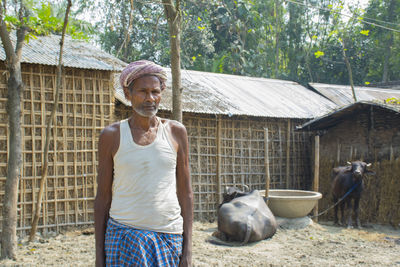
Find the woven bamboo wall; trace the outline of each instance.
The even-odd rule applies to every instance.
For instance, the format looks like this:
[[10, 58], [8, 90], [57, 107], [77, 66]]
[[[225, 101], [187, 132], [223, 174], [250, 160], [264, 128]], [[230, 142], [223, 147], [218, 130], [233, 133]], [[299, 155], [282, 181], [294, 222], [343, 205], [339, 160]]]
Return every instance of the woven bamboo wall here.
[[[252, 189], [265, 189], [265, 159], [264, 155], [265, 147], [265, 128], [268, 128], [268, 137], [270, 173], [271, 179], [270, 188], [283, 188], [310, 189], [311, 184], [310, 167], [310, 156], [309, 137], [306, 133], [294, 132], [293, 128], [302, 122], [289, 119], [290, 123], [288, 126], [288, 119], [276, 119], [245, 117], [238, 118], [225, 116], [220, 118], [213, 115], [183, 113], [183, 122], [187, 129], [190, 149], [189, 156], [194, 197], [194, 208], [195, 220], [216, 220], [216, 210], [220, 201], [225, 186], [229, 186], [245, 184]], [[118, 103], [116, 109], [116, 118], [121, 119], [130, 116], [130, 109]], [[158, 112], [160, 117], [171, 117], [169, 112]], [[289, 125], [290, 130], [288, 135], [287, 130]]]
[[[99, 134], [102, 128], [110, 123], [113, 112], [113, 91], [111, 77], [111, 72], [105, 71], [87, 70], [66, 68], [59, 103], [53, 124], [52, 133], [55, 139], [50, 142], [48, 175], [43, 198], [42, 212], [38, 227], [57, 231], [60, 227], [72, 225], [93, 224], [93, 203], [96, 187], [97, 155], [97, 143]], [[26, 86], [23, 94], [22, 115], [23, 159], [22, 176], [19, 184], [18, 231], [30, 229], [31, 220], [39, 189], [47, 120], [51, 112], [56, 83], [56, 68], [52, 66], [22, 64], [23, 80]], [[8, 132], [7, 127], [7, 117], [5, 108], [7, 99], [6, 75], [1, 75], [0, 90], [0, 210], [3, 203], [4, 189], [8, 154], [7, 145]], [[0, 64], [1, 72], [5, 72], [4, 64]]]

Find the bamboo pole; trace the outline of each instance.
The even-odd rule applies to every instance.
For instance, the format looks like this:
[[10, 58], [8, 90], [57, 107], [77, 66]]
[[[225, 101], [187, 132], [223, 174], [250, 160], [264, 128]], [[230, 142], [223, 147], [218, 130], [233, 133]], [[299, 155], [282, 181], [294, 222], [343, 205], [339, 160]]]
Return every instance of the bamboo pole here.
[[232, 160], [232, 185], [235, 186], [236, 186], [235, 166], [235, 156], [236, 152], [235, 139], [234, 122], [231, 122], [231, 129], [232, 137], [231, 135], [232, 141]]
[[[315, 139], [314, 146], [314, 173], [313, 190], [317, 192], [319, 191], [319, 160], [320, 144], [320, 140], [319, 135], [316, 135], [314, 141]], [[313, 210], [313, 215], [316, 216], [318, 213], [318, 201], [317, 203]], [[318, 218], [319, 217], [314, 217], [314, 221], [317, 222], [318, 222]]]
[[270, 178], [269, 161], [269, 157], [268, 134], [268, 128], [264, 128], [264, 155], [265, 173], [266, 178], [265, 191], [265, 197], [268, 198], [269, 192], [270, 182]]
[[290, 189], [291, 188], [290, 173], [290, 119], [288, 119], [287, 124], [287, 128], [286, 145], [286, 188]]
[[222, 187], [221, 178], [222, 180], [221, 175], [221, 120], [217, 115], [216, 123], [217, 122], [216, 144], [217, 148], [216, 163], [216, 171], [217, 185], [217, 189], [218, 203], [222, 203], [222, 198], [221, 185]]
[[[60, 51], [58, 67], [57, 74], [57, 85], [55, 94], [54, 99], [54, 103], [50, 118], [49, 118], [47, 127], [46, 132], [46, 136], [44, 156], [44, 163], [42, 167], [42, 175], [40, 183], [40, 188], [36, 206], [35, 208], [35, 212], [30, 233], [29, 241], [33, 240], [35, 236], [41, 208], [42, 197], [46, 180], [47, 174], [48, 157], [48, 153], [50, 134], [52, 121], [55, 115], [57, 109], [59, 98], [59, 91], [61, 86], [62, 64], [62, 59], [64, 39], [67, 25], [70, 8], [72, 4], [71, 0], [68, 0], [67, 8], [65, 15], [63, 29], [60, 44]], [[45, 113], [42, 114], [45, 116]]]
[[282, 178], [282, 159], [283, 155], [282, 150], [282, 142], [281, 131], [281, 127], [279, 123], [278, 127], [279, 139], [279, 175], [280, 185], [281, 187], [283, 183]]
[[202, 202], [201, 183], [202, 170], [201, 159], [201, 155], [200, 132], [201, 134], [200, 120], [198, 120], [197, 123], [197, 133], [198, 133], [196, 145], [197, 145], [197, 149], [198, 157], [197, 155], [198, 174], [198, 182], [197, 180], [199, 197], [198, 200], [199, 201], [198, 205], [200, 212], [200, 220], [204, 219], [203, 218]]

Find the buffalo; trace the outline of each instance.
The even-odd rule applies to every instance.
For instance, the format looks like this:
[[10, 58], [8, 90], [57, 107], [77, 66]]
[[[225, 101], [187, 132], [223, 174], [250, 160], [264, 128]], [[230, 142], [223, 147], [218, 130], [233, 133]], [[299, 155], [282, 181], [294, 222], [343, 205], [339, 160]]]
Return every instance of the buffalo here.
[[[332, 173], [333, 180], [332, 184], [332, 188], [333, 200], [335, 204], [334, 217], [335, 215], [335, 224], [340, 224], [345, 225], [345, 219], [344, 215], [346, 206], [348, 214], [347, 227], [352, 227], [352, 213], [351, 209], [352, 205], [352, 199], [354, 203], [353, 208], [353, 212], [355, 216], [356, 224], [358, 228], [361, 227], [359, 216], [359, 203], [363, 189], [363, 177], [367, 174], [376, 174], [366, 168], [371, 166], [371, 163], [367, 163], [362, 161], [355, 161], [353, 162], [347, 162], [348, 166], [342, 166], [333, 168]], [[341, 222], [339, 223], [338, 215], [338, 211], [339, 205], [341, 212]]]
[[[223, 201], [218, 210], [218, 232], [214, 233], [214, 235], [223, 241], [239, 241], [243, 245], [248, 243], [262, 240], [271, 237], [275, 234], [277, 227], [277, 223], [274, 216], [266, 204], [264, 198], [260, 195], [258, 190], [254, 190], [251, 192], [247, 192], [241, 191], [234, 187], [226, 188]], [[211, 243], [222, 244], [219, 242], [214, 242]]]

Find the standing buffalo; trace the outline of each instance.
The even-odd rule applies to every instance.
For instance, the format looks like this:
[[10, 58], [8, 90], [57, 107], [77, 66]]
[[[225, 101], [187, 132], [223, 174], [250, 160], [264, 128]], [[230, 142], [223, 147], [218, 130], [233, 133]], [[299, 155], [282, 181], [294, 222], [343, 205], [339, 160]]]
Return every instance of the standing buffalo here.
[[277, 223], [274, 216], [257, 190], [253, 190], [251, 193], [241, 191], [236, 188], [227, 188], [224, 196], [224, 200], [218, 210], [218, 233], [215, 235], [224, 241], [239, 241], [243, 245], [249, 242], [259, 241], [271, 237], [275, 234], [277, 227]]
[[[362, 161], [356, 161], [352, 162], [347, 162], [348, 166], [334, 168], [332, 172], [333, 180], [332, 186], [333, 200], [335, 204], [339, 201], [342, 201], [339, 203], [341, 211], [341, 224], [344, 225], [345, 223], [345, 219], [344, 214], [345, 206], [347, 206], [348, 217], [347, 226], [350, 227], [352, 226], [352, 212], [351, 210], [352, 200], [354, 200], [354, 205], [353, 209], [355, 216], [357, 227], [361, 227], [359, 216], [359, 203], [362, 191], [363, 191], [363, 178], [365, 174], [373, 174], [375, 173], [366, 169], [372, 165], [370, 163], [366, 163]], [[338, 215], [338, 205], [335, 205], [335, 224], [339, 224]], [[342, 200], [340, 199], [345, 198]]]

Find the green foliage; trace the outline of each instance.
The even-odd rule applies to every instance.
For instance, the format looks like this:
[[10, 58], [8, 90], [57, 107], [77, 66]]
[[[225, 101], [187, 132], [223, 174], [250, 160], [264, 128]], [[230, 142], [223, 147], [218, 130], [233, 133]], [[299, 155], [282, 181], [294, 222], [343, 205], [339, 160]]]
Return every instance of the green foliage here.
[[[182, 1], [181, 62], [183, 68], [188, 69], [263, 77], [287, 79], [302, 83], [317, 82], [339, 84], [349, 84], [348, 73], [344, 60], [342, 43], [346, 42], [346, 54], [351, 64], [354, 83], [360, 85], [382, 81], [384, 69], [385, 55], [390, 49], [388, 72], [390, 80], [400, 80], [400, 51], [400, 35], [362, 22], [372, 18], [399, 24], [400, 6], [396, 5], [393, 14], [389, 16], [390, 5], [394, 0], [377, 0], [371, 1], [365, 12], [355, 6], [346, 7], [343, 2], [335, 0], [318, 0], [298, 1], [310, 6], [300, 5], [285, 1], [267, 0], [193, 0]], [[164, 65], [170, 65], [168, 28], [162, 5], [157, 2], [134, 0], [133, 24], [129, 32], [129, 38], [125, 40], [125, 34], [129, 24], [130, 1], [111, 0], [99, 2], [98, 10], [104, 10], [103, 18], [95, 26], [96, 36], [102, 48], [127, 62], [139, 59], [149, 59]], [[79, 10], [94, 9], [91, 0], [79, 0]], [[355, 15], [352, 19], [341, 15], [347, 10]], [[392, 27], [398, 27], [391, 24], [383, 24]], [[309, 7], [316, 6], [322, 9]], [[390, 41], [392, 45], [388, 48]]]
[[[58, 6], [59, 10], [54, 10], [53, 5], [46, 1], [42, 1], [38, 3], [35, 1], [27, 1], [27, 8], [29, 8], [29, 16], [25, 16], [21, 22], [16, 15], [6, 15], [4, 19], [5, 22], [9, 31], [14, 30], [22, 26], [28, 27], [28, 32], [25, 38], [27, 42], [31, 38], [36, 38], [35, 36], [54, 34], [61, 34], [64, 20], [65, 6]], [[88, 34], [93, 33], [93, 31], [89, 23], [74, 19], [75, 18], [70, 18], [67, 28], [67, 34], [76, 39], [84, 39], [88, 40]], [[54, 16], [54, 12], [58, 12], [58, 16]]]

